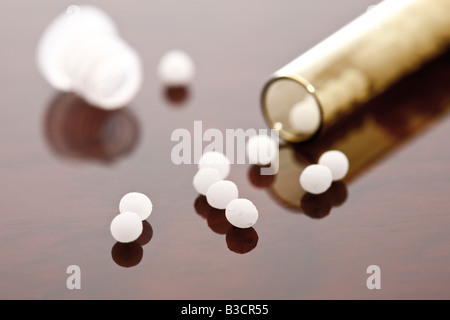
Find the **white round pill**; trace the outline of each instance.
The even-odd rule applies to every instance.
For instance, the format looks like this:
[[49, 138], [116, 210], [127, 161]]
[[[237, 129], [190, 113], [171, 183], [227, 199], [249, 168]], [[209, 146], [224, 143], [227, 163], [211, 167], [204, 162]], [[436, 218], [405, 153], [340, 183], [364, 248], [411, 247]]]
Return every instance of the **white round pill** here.
[[217, 209], [226, 209], [226, 206], [233, 200], [238, 198], [238, 189], [235, 183], [231, 181], [227, 180], [222, 180], [217, 182], [216, 182], [209, 187], [206, 194], [206, 198], [209, 205]]
[[137, 213], [141, 220], [147, 219], [150, 215], [152, 211], [153, 206], [151, 201], [145, 194], [137, 192], [131, 192], [124, 195], [120, 201], [119, 206], [119, 210], [121, 213], [126, 212], [132, 212]]
[[133, 212], [124, 212], [117, 215], [112, 221], [110, 226], [110, 230], [113, 237], [116, 241], [124, 243], [128, 243], [134, 241], [139, 238], [143, 230], [143, 225], [139, 215]]
[[198, 165], [199, 170], [206, 168], [213, 168], [219, 171], [221, 179], [225, 179], [229, 175], [230, 169], [230, 161], [223, 153], [216, 151], [208, 151], [203, 154], [199, 160]]
[[247, 156], [250, 164], [267, 165], [274, 161], [277, 158], [279, 149], [277, 141], [271, 137], [267, 135], [261, 134], [263, 135], [257, 135], [250, 137], [247, 143], [246, 148]]
[[193, 80], [195, 72], [195, 66], [193, 61], [189, 55], [185, 52], [181, 50], [171, 50], [163, 55], [159, 62], [157, 71], [161, 81], [170, 86], [186, 86]]
[[194, 188], [198, 193], [205, 196], [208, 189], [212, 184], [221, 180], [221, 178], [220, 174], [218, 170], [213, 168], [204, 168], [202, 169], [198, 170], [193, 179], [193, 184]]
[[299, 134], [312, 135], [319, 129], [321, 120], [321, 116], [320, 109], [317, 103], [314, 98], [310, 94], [301, 101], [294, 105], [291, 109], [289, 113], [289, 123], [293, 130]]
[[323, 165], [318, 164], [314, 164], [306, 167], [302, 172], [300, 176], [300, 184], [304, 190], [310, 193], [315, 194], [320, 194], [328, 190], [332, 183], [332, 175], [331, 170], [327, 167]]
[[349, 161], [346, 155], [342, 152], [338, 150], [331, 150], [322, 154], [319, 159], [318, 163], [327, 167], [331, 170], [333, 181], [339, 180], [345, 177], [348, 171], [349, 167]]
[[230, 201], [226, 208], [225, 215], [227, 219], [230, 223], [236, 227], [241, 228], [248, 228], [252, 226], [257, 222], [258, 218], [258, 211], [254, 204], [248, 199], [239, 198], [234, 200]]

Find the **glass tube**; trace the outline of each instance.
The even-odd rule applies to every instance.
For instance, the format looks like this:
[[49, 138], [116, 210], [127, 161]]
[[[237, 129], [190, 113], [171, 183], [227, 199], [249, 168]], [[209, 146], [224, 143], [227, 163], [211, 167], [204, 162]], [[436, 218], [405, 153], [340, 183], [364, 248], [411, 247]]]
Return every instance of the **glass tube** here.
[[421, 67], [424, 63], [444, 52], [448, 47], [450, 40], [450, 0], [385, 0], [291, 62], [274, 73], [263, 89], [262, 96], [263, 113], [270, 127], [279, 130], [280, 137], [289, 142], [303, 142], [321, 134], [334, 124], [383, 91], [399, 79]]

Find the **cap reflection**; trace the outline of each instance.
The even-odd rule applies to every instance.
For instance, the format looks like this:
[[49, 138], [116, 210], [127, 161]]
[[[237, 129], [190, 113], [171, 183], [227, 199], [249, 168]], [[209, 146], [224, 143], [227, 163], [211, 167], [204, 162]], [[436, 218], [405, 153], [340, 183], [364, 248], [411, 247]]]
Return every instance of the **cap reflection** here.
[[139, 139], [139, 125], [137, 119], [129, 108], [125, 108], [109, 111], [91, 106], [75, 94], [65, 93], [57, 96], [48, 107], [44, 120], [45, 135], [49, 146], [54, 153], [64, 158], [87, 161], [98, 161], [102, 163], [111, 163], [130, 154], [135, 148]]

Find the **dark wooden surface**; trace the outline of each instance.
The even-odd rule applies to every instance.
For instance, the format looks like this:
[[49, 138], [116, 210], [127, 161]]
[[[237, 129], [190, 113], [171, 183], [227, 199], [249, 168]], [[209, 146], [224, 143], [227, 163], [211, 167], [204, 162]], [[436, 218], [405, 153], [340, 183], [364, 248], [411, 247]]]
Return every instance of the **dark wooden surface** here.
[[[385, 299], [450, 299], [450, 215], [449, 204], [450, 176], [449, 119], [446, 111], [450, 101], [450, 59], [447, 55], [430, 69], [400, 85], [377, 101], [385, 106], [375, 116], [389, 130], [386, 151], [345, 181], [333, 186], [333, 201], [314, 198], [298, 199], [304, 211], [288, 207], [275, 196], [270, 187], [275, 181], [259, 179], [249, 165], [232, 165], [230, 177], [238, 185], [241, 196], [251, 199], [259, 209], [260, 217], [254, 228], [242, 231], [231, 228], [221, 211], [211, 209], [191, 186], [196, 165], [175, 166], [171, 161], [170, 152], [175, 143], [169, 139], [173, 129], [185, 128], [192, 132], [194, 120], [203, 120], [203, 128], [266, 128], [259, 102], [262, 87], [271, 73], [367, 9], [374, 2], [369, 0], [322, 1], [130, 1], [126, 2], [92, 1], [116, 20], [124, 38], [139, 51], [144, 63], [145, 83], [138, 96], [127, 108], [115, 113], [106, 113], [90, 107], [72, 95], [63, 95], [50, 88], [37, 71], [34, 58], [37, 41], [43, 29], [52, 18], [71, 4], [59, 1], [2, 1], [0, 13], [0, 193], [0, 299]], [[109, 224], [117, 213], [120, 196], [132, 190], [150, 195], [155, 207], [138, 242], [128, 245], [116, 244], [109, 231]], [[157, 62], [164, 52], [174, 48], [186, 50], [195, 60], [198, 74], [188, 91], [166, 92], [156, 77]], [[73, 263], [81, 267], [81, 290], [68, 290], [66, 268]], [[374, 264], [381, 267], [381, 290], [368, 290], [366, 268]], [[400, 120], [411, 114], [422, 114], [428, 109], [426, 126], [405, 127]], [[315, 156], [318, 151], [312, 145], [295, 148], [300, 157]], [[322, 147], [332, 146], [325, 138]]]

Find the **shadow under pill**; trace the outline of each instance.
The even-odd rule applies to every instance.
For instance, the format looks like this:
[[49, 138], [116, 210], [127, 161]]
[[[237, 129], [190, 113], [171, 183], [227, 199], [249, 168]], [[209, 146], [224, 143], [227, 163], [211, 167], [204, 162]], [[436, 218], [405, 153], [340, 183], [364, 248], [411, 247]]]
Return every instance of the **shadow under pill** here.
[[205, 219], [207, 219], [209, 213], [213, 208], [209, 205], [207, 201], [206, 196], [201, 195], [197, 195], [199, 196], [195, 199], [194, 206], [195, 212], [201, 217]]
[[302, 197], [300, 201], [300, 207], [302, 212], [306, 215], [314, 219], [320, 219], [325, 217], [329, 215], [333, 207], [341, 206], [347, 199], [348, 195], [346, 184], [341, 181], [335, 181], [327, 191], [321, 194], [317, 194], [305, 193]]
[[240, 254], [244, 254], [249, 252], [253, 250], [257, 245], [259, 237], [255, 229], [251, 227], [243, 229], [232, 226], [228, 230], [226, 234], [226, 242], [229, 249], [234, 252]]
[[261, 169], [265, 167], [257, 165], [251, 165], [248, 171], [248, 178], [250, 182], [254, 187], [261, 188], [267, 188], [271, 186], [275, 178], [275, 175], [267, 175], [261, 174]]
[[185, 105], [189, 99], [190, 95], [190, 91], [189, 87], [185, 86], [167, 86], [163, 88], [163, 93], [166, 101], [170, 103], [170, 105], [176, 107], [180, 107]]
[[205, 219], [209, 228], [215, 233], [225, 235], [228, 229], [232, 226], [226, 218], [225, 214], [225, 210], [217, 209], [209, 205], [207, 201], [205, 196], [199, 195], [196, 199], [194, 203], [194, 207], [199, 216]]
[[113, 246], [111, 251], [111, 255], [114, 262], [118, 265], [122, 267], [127, 268], [133, 267], [137, 265], [141, 262], [143, 255], [143, 247], [135, 241], [130, 243], [126, 243], [116, 242]]
[[143, 222], [142, 220], [143, 228], [142, 232], [138, 239], [135, 240], [136, 242], [142, 246], [143, 246], [149, 243], [151, 240], [153, 236], [153, 230], [150, 224], [147, 220], [144, 220]]
[[194, 203], [195, 210], [199, 216], [206, 220], [208, 227], [215, 233], [221, 235], [225, 235], [225, 239], [228, 249], [236, 253], [244, 254], [249, 252], [255, 248], [259, 238], [256, 230], [252, 227], [243, 229], [235, 227], [226, 219], [225, 210], [222, 210], [211, 207], [208, 203], [205, 196], [199, 194]]
[[224, 235], [227, 233], [228, 229], [232, 227], [231, 223], [228, 221], [225, 215], [225, 210], [213, 209], [209, 214], [207, 218], [207, 224], [212, 231], [218, 234]]
[[139, 264], [142, 260], [144, 251], [143, 246], [149, 243], [153, 236], [153, 229], [147, 220], [142, 221], [143, 225], [143, 230], [139, 238], [134, 241], [129, 243], [125, 243], [117, 242], [112, 246], [111, 252], [112, 260], [118, 265], [122, 267], [127, 268], [133, 267]]
[[80, 161], [96, 161], [105, 164], [114, 162], [123, 157], [128, 156], [134, 151], [138, 143], [140, 135], [139, 123], [136, 117], [130, 109], [126, 107], [114, 110], [106, 110], [92, 106], [74, 93], [60, 93], [50, 103], [44, 116], [44, 132], [47, 143], [51, 150], [61, 158]]

